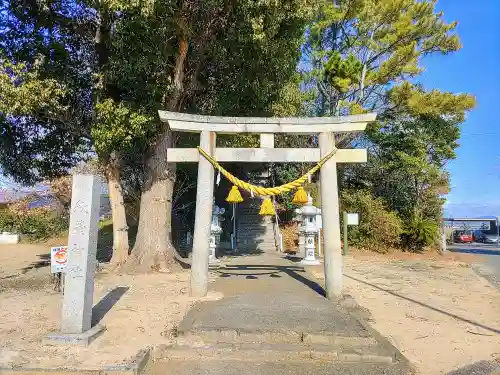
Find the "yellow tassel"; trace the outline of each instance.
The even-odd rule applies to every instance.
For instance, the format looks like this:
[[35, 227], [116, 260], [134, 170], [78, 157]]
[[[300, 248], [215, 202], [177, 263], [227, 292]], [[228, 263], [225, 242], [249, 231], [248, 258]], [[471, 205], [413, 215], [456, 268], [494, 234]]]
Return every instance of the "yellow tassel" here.
[[294, 196], [292, 203], [302, 205], [307, 203], [308, 201], [308, 197], [306, 192], [302, 186], [300, 186], [297, 190]]
[[275, 211], [274, 206], [271, 200], [272, 199], [267, 198], [265, 199], [264, 199], [262, 204], [260, 210], [259, 214], [263, 216], [273, 216], [275, 215]]
[[239, 203], [243, 202], [243, 199], [239, 190], [237, 186], [233, 185], [226, 199], [227, 202], [230, 203]]

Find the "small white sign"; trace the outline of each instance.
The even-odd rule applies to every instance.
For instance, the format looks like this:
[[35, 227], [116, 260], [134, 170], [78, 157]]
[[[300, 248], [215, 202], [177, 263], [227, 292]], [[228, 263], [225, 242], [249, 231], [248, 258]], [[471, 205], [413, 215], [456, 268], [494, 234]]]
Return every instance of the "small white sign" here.
[[68, 247], [66, 246], [60, 246], [58, 247], [52, 247], [51, 250], [51, 273], [54, 273], [65, 272], [65, 271], [67, 264], [67, 257]]
[[347, 213], [347, 225], [359, 225], [359, 217], [358, 213]]

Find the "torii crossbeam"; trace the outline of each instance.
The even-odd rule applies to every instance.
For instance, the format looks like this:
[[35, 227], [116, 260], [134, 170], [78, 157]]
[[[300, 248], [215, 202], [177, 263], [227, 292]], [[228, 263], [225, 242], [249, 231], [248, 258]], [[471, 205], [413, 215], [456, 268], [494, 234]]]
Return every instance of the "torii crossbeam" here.
[[[220, 162], [316, 162], [331, 152], [335, 147], [334, 133], [339, 133], [363, 131], [368, 123], [376, 120], [376, 114], [372, 113], [350, 116], [332, 117], [284, 118], [254, 117], [225, 117], [193, 115], [163, 111], [159, 111], [160, 120], [167, 123], [172, 131], [200, 133], [200, 147]], [[324, 249], [325, 285], [327, 298], [336, 298], [342, 294], [342, 262], [337, 174], [336, 163], [361, 163], [367, 160], [367, 149], [339, 149], [332, 158], [327, 161], [320, 170], [320, 191], [321, 195]], [[213, 166], [194, 148], [168, 148], [167, 153], [167, 162], [198, 162], [198, 173], [195, 226], [194, 230], [190, 290], [191, 296], [206, 296], [208, 286], [208, 267], [209, 243], [215, 172]], [[290, 148], [274, 148], [274, 137], [276, 133], [307, 134], [319, 134], [319, 148], [296, 149]], [[216, 148], [216, 133], [226, 134], [253, 133], [260, 134], [260, 148]]]

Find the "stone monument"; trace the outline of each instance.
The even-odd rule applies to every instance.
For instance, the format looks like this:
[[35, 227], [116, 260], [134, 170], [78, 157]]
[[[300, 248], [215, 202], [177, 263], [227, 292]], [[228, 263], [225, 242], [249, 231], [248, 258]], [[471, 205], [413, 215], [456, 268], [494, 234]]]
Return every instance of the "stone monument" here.
[[97, 245], [101, 188], [101, 182], [98, 177], [91, 175], [74, 175], [73, 180], [68, 245], [68, 262], [65, 277], [65, 284], [62, 311], [61, 331], [47, 335], [44, 341], [48, 343], [73, 344], [86, 346], [100, 333], [104, 330], [104, 326], [98, 325], [91, 327], [92, 314]]

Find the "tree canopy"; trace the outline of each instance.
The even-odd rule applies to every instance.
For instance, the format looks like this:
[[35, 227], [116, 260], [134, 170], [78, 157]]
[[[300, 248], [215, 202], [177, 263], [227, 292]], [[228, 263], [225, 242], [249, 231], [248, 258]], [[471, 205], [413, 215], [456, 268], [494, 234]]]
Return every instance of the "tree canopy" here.
[[449, 176], [445, 169], [446, 161], [455, 157], [455, 150], [460, 133], [459, 125], [475, 104], [475, 98], [467, 94], [456, 94], [433, 89], [426, 91], [418, 81], [419, 75], [423, 72], [422, 59], [429, 54], [450, 54], [462, 48], [456, 30], [456, 22], [448, 23], [443, 20], [443, 14], [435, 11], [435, 1], [398, 0], [325, 1], [306, 32], [306, 42], [303, 47], [304, 62], [301, 66], [304, 89], [309, 91], [310, 99], [305, 102], [308, 113], [319, 115], [343, 115], [377, 111], [377, 122], [369, 126], [365, 135], [349, 140], [352, 145], [359, 144], [369, 148], [369, 162], [364, 166], [345, 166], [342, 182], [346, 194], [353, 189], [368, 189], [374, 197], [381, 197], [389, 210], [394, 210], [409, 228], [419, 220], [430, 219], [437, 227], [442, 211], [442, 195], [447, 193]]
[[[135, 2], [124, 0], [31, 0], [25, 1], [5, 0], [0, 15], [0, 164], [4, 173], [27, 185], [62, 175], [81, 160], [96, 154], [106, 170], [118, 206], [123, 206], [124, 185], [139, 186], [142, 193], [138, 236], [132, 253], [145, 268], [157, 266], [158, 254], [169, 252], [172, 204], [177, 170], [166, 159], [165, 149], [176, 143], [186, 145], [196, 143], [194, 136], [175, 136], [158, 120], [157, 109], [194, 113], [233, 116], [345, 115], [377, 111], [379, 120], [368, 128], [366, 134], [342, 140], [341, 146], [366, 146], [370, 151], [367, 165], [343, 167], [341, 178], [344, 202], [387, 210], [389, 219], [396, 215], [406, 227], [421, 227], [425, 219], [436, 223], [441, 214], [442, 196], [448, 189], [447, 160], [454, 158], [462, 122], [475, 103], [473, 96], [425, 88], [418, 81], [423, 70], [422, 59], [429, 54], [452, 54], [461, 48], [455, 22], [446, 23], [431, 0], [275, 0], [271, 1], [177, 0]], [[310, 147], [318, 144], [315, 137], [279, 136], [275, 142], [288, 147]], [[273, 177], [278, 180], [297, 174], [303, 166], [273, 166]], [[229, 145], [250, 146], [256, 137], [242, 135], [235, 137], [220, 137], [220, 142]], [[197, 176], [188, 168], [182, 171], [184, 178], [192, 180]], [[124, 214], [119, 228], [126, 228]]]

